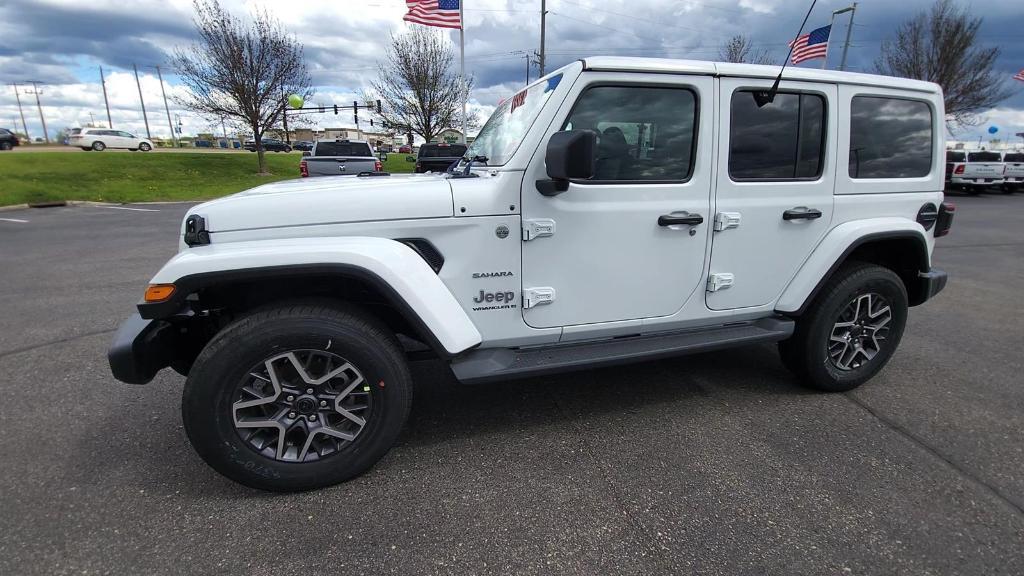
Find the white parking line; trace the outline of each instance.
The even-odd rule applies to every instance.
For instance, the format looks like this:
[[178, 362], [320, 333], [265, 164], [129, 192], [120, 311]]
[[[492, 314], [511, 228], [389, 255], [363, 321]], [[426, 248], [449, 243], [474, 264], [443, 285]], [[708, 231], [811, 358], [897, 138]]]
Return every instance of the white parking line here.
[[9, 218], [0, 218], [0, 221], [14, 222], [17, 223], [29, 223], [29, 221], [28, 220]]
[[109, 206], [97, 205], [94, 207], [102, 208], [117, 209], [121, 210], [138, 211], [155, 212], [160, 211], [156, 209], [138, 208], [118, 206]]

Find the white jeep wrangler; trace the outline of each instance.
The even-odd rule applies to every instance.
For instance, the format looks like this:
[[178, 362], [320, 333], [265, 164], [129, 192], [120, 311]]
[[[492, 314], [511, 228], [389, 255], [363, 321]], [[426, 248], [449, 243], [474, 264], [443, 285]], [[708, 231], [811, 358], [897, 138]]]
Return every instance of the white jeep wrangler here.
[[123, 324], [108, 355], [115, 378], [144, 384], [167, 365], [187, 377], [181, 408], [186, 431], [197, 452], [215, 469], [242, 484], [270, 490], [303, 490], [343, 481], [369, 469], [393, 444], [411, 407], [409, 360], [429, 356], [445, 359], [458, 381], [476, 383], [691, 353], [755, 343], [778, 342], [783, 361], [803, 384], [825, 391], [851, 390], [882, 370], [900, 342], [909, 310], [942, 290], [947, 276], [930, 265], [935, 238], [948, 233], [953, 207], [943, 203], [944, 154], [943, 99], [936, 84], [894, 78], [803, 69], [788, 71], [777, 92], [770, 91], [777, 67], [673, 60], [597, 57], [575, 62], [535, 82], [497, 108], [461, 162], [444, 174], [307, 179], [270, 184], [193, 207], [183, 222], [179, 252], [153, 278], [137, 313]]

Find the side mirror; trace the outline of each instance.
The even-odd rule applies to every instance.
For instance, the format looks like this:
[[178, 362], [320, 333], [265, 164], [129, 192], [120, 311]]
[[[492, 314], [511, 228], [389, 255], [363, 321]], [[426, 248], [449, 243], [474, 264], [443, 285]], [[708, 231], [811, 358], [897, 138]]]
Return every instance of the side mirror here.
[[553, 133], [546, 147], [545, 161], [548, 180], [538, 180], [536, 184], [538, 191], [545, 196], [554, 196], [567, 190], [570, 180], [589, 179], [595, 174], [597, 134], [589, 130], [570, 130]]
[[311, 156], [311, 152], [309, 151], [303, 151], [302, 154], [303, 157], [307, 157]]
[[406, 161], [409, 162], [415, 162], [416, 160], [417, 159], [413, 156], [409, 155], [410, 156], [406, 156]]

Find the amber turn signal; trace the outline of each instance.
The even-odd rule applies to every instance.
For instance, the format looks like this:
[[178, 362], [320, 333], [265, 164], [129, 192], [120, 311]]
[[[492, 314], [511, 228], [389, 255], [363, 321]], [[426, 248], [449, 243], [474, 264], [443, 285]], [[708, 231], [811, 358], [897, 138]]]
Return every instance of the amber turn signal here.
[[162, 302], [171, 297], [175, 290], [175, 286], [172, 284], [153, 284], [148, 286], [143, 300], [148, 303]]

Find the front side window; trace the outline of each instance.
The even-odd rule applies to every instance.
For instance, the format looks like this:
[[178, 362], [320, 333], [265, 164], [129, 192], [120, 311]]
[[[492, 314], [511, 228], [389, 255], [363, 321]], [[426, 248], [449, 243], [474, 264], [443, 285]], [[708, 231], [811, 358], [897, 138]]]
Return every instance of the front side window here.
[[692, 172], [697, 120], [697, 102], [695, 93], [691, 89], [675, 88], [622, 86], [598, 86], [587, 90], [580, 96], [564, 126], [564, 130], [582, 129], [595, 131], [598, 136], [596, 167], [593, 181], [686, 181]]
[[731, 101], [729, 175], [734, 180], [787, 180], [816, 179], [821, 175], [824, 163], [824, 148], [826, 132], [826, 111], [824, 98], [818, 94], [778, 93], [773, 102], [759, 108], [753, 97], [753, 91], [743, 90], [734, 92]]
[[931, 170], [932, 162], [933, 120], [930, 106], [922, 101], [886, 97], [866, 96], [854, 96], [851, 102], [849, 164], [849, 176], [854, 179], [877, 178], [910, 178], [927, 176]]
[[501, 166], [507, 163], [518, 148], [538, 115], [562, 79], [562, 74], [538, 82], [502, 102], [487, 121], [466, 153], [470, 157], [481, 156], [487, 158], [487, 166]]

